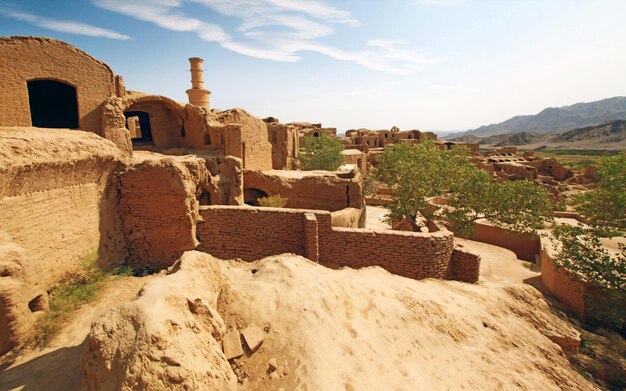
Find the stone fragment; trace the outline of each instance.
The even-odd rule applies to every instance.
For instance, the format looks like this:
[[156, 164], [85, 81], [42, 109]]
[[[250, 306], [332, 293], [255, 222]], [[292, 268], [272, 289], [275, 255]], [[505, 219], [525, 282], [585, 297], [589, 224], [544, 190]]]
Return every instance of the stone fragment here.
[[251, 352], [255, 352], [259, 348], [262, 343], [264, 339], [264, 333], [259, 327], [254, 324], [251, 324], [243, 330], [241, 332], [247, 345]]
[[278, 364], [276, 359], [275, 358], [271, 358], [268, 362], [269, 370], [271, 372], [275, 371], [278, 367]]
[[244, 353], [241, 344], [239, 332], [236, 329], [225, 334], [223, 338], [223, 351], [225, 355], [227, 360], [230, 360], [242, 356]]

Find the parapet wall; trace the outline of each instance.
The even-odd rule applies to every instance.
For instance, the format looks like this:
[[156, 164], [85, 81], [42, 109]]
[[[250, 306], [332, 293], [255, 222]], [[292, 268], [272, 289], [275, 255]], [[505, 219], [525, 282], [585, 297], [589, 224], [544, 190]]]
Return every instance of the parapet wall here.
[[[271, 255], [292, 253], [304, 256], [329, 266], [346, 266], [353, 267], [380, 266], [395, 274], [415, 279], [428, 278], [447, 278], [472, 281], [471, 273], [467, 271], [478, 268], [480, 257], [453, 257], [454, 238], [452, 233], [439, 226], [433, 228], [436, 232], [423, 233], [331, 227], [331, 212], [315, 210], [303, 210], [238, 206], [209, 206], [200, 208], [197, 232], [200, 243], [199, 249], [221, 258], [239, 258], [250, 261]], [[458, 260], [462, 263], [457, 267], [453, 264]]]

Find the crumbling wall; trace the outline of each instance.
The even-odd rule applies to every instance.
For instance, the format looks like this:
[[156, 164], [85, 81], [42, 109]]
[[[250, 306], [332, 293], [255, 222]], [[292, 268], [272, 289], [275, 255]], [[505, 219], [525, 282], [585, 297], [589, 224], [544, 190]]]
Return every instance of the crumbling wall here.
[[66, 83], [76, 88], [80, 129], [92, 131], [102, 135], [100, 109], [101, 103], [116, 92], [115, 77], [111, 69], [104, 63], [99, 61], [80, 50], [64, 42], [49, 38], [35, 37], [0, 37], [0, 108], [0, 126], [31, 126], [31, 120], [27, 81], [35, 79], [49, 79]]
[[[268, 170], [272, 169], [272, 148], [268, 138], [268, 132], [266, 124], [260, 119], [253, 116], [244, 110], [238, 108], [216, 113], [218, 122], [227, 125], [239, 125], [241, 134], [241, 154], [226, 152], [234, 156], [242, 158], [243, 162], [244, 168], [248, 170]], [[235, 145], [235, 143], [230, 144]]]
[[108, 267], [121, 264], [125, 257], [125, 243], [121, 231], [121, 220], [116, 211], [117, 193], [111, 183], [115, 173], [123, 167], [124, 156], [111, 142], [92, 133], [68, 130], [32, 128], [0, 128], [0, 279], [1, 283], [0, 297], [0, 354], [7, 350], [21, 339], [38, 312], [44, 309], [48, 290], [68, 271], [79, 268], [84, 257], [97, 256], [101, 266]]
[[[324, 211], [284, 209], [280, 208], [255, 208], [243, 206], [210, 206], [200, 208], [197, 232], [200, 242], [199, 249], [221, 258], [240, 258], [251, 261], [267, 256], [283, 253], [292, 253], [308, 257], [328, 266], [346, 266], [353, 267], [380, 266], [393, 273], [411, 278], [459, 278], [467, 281], [471, 280], [470, 270], [477, 270], [481, 258], [468, 256], [462, 261], [453, 259], [453, 234], [437, 224], [431, 228], [435, 232], [424, 233], [331, 227], [331, 213]], [[449, 271], [455, 261], [459, 263], [455, 272]]]
[[281, 124], [277, 122], [268, 122], [264, 120], [266, 123], [268, 130], [268, 138], [272, 147], [272, 168], [277, 170], [290, 169], [294, 169], [296, 165], [299, 148], [299, 137], [298, 130], [294, 127], [289, 125]]
[[261, 172], [245, 170], [244, 175], [244, 189], [252, 188], [261, 190], [269, 195], [280, 195], [288, 200], [287, 208], [315, 209], [337, 211], [346, 208], [364, 209], [365, 204], [362, 178], [358, 172], [351, 171], [341, 172], [317, 171], [284, 171], [274, 170]]
[[[128, 254], [127, 263], [137, 270], [144, 269], [157, 270], [170, 266], [184, 251], [193, 249], [197, 246], [196, 235], [196, 226], [198, 202], [196, 198], [198, 176], [194, 177], [184, 164], [172, 158], [165, 157], [157, 159], [148, 159], [133, 163], [120, 176], [120, 195], [119, 210], [123, 217], [123, 230], [128, 246]], [[203, 162], [199, 162], [198, 169], [203, 166]]]

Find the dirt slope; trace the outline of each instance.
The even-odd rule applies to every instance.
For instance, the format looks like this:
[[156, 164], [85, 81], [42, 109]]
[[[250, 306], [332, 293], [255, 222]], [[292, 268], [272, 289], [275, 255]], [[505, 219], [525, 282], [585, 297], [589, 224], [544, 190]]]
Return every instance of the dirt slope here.
[[[554, 390], [567, 389], [591, 390], [595, 388], [573, 370], [556, 341], [567, 347], [574, 345], [578, 333], [550, 313], [540, 294], [530, 286], [486, 281], [474, 285], [451, 281], [429, 280], [416, 281], [392, 275], [380, 268], [330, 270], [298, 256], [280, 255], [249, 263], [217, 260], [205, 254], [194, 252], [185, 254], [196, 263], [219, 263], [222, 271], [217, 308], [227, 330], [240, 330], [252, 323], [264, 330], [264, 341], [259, 349], [231, 362], [240, 389], [257, 390], [293, 389], [306, 390], [361, 390], [382, 389], [410, 390], [469, 389], [475, 390], [512, 389]], [[214, 342], [210, 342], [211, 327], [203, 327], [199, 320], [192, 321], [194, 310], [187, 304], [198, 300], [197, 281], [205, 277], [196, 266], [192, 279], [171, 275], [163, 278], [171, 282], [144, 288], [141, 317], [124, 307], [109, 312], [94, 325], [85, 345], [84, 363], [89, 356], [88, 378], [98, 377], [98, 368], [119, 368], [118, 357], [128, 357], [131, 363], [146, 354], [144, 341], [157, 331], [157, 345], [150, 348], [150, 356], [161, 357], [154, 365], [146, 362], [140, 377], [159, 379], [147, 389], [176, 389], [202, 387], [194, 368], [215, 368], [215, 380], [221, 376], [226, 358], [195, 353], [204, 344], [214, 352]], [[139, 342], [122, 333], [102, 333], [107, 322], [120, 330], [126, 329], [123, 313], [127, 314]], [[111, 361], [97, 363], [98, 351], [106, 352]], [[211, 305], [215, 292], [208, 292], [201, 302]], [[174, 279], [185, 288], [158, 289], [170, 285]], [[188, 361], [186, 354], [194, 355], [193, 366], [179, 365]], [[270, 374], [268, 363], [275, 360], [278, 369]], [[168, 337], [166, 324], [178, 324]], [[170, 384], [162, 383], [172, 372], [176, 375]], [[173, 305], [178, 307], [170, 314], [162, 311]], [[215, 312], [209, 311], [216, 324], [221, 324]], [[224, 335], [213, 330], [213, 336], [218, 340]], [[189, 273], [183, 262], [179, 272]], [[126, 373], [137, 381], [137, 372]], [[109, 377], [119, 377], [123, 373], [109, 373]], [[164, 361], [159, 349], [168, 352]], [[211, 271], [206, 278], [219, 278]]]

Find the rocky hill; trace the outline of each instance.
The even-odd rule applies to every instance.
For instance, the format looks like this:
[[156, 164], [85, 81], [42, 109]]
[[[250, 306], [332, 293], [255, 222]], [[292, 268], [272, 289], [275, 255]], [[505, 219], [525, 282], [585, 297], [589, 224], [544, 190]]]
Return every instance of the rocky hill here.
[[478, 143], [485, 146], [499, 147], [504, 146], [522, 146], [526, 148], [573, 149], [590, 149], [621, 150], [626, 149], [626, 120], [615, 120], [606, 122], [599, 125], [585, 127], [573, 129], [561, 134], [555, 135], [551, 133], [525, 132], [519, 132], [511, 134], [507, 133], [481, 137], [474, 135], [467, 135], [451, 139], [453, 141]]
[[614, 97], [587, 103], [578, 103], [557, 108], [547, 108], [535, 115], [521, 115], [513, 117], [503, 122], [480, 127], [460, 134], [449, 135], [445, 138], [459, 137], [468, 135], [485, 136], [507, 133], [530, 132], [558, 133], [581, 127], [592, 126], [609, 121], [626, 119], [626, 97]]
[[551, 139], [552, 142], [567, 142], [586, 141], [595, 139], [599, 139], [603, 142], [608, 143], [620, 142], [626, 140], [626, 120], [618, 120], [614, 121], [610, 121], [597, 126], [591, 126], [570, 130]]

